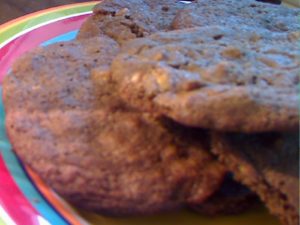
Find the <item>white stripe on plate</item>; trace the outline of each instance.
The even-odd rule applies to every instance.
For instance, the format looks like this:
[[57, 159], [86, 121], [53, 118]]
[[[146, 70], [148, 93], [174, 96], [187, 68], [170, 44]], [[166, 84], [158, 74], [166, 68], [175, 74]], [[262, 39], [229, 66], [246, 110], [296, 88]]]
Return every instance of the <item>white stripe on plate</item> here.
[[40, 27], [62, 20], [67, 19], [73, 17], [84, 15], [91, 14], [92, 12], [93, 11], [89, 11], [87, 12], [79, 13], [70, 15], [63, 17], [58, 18], [48, 21], [45, 22], [24, 30], [18, 33], [7, 40], [1, 44], [0, 45], [0, 49], [2, 48], [9, 43], [15, 39], [23, 35], [24, 34], [29, 32]]
[[13, 220], [7, 213], [0, 204], [0, 217], [3, 221], [5, 224], [10, 225], [17, 225]]

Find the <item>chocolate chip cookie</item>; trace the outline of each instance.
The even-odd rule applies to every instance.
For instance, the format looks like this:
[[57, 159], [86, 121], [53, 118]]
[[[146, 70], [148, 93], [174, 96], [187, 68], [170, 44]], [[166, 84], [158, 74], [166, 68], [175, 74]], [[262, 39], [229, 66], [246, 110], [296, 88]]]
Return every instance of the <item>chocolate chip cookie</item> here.
[[279, 5], [268, 4], [252, 0], [242, 0], [238, 1], [232, 0], [225, 1], [221, 0], [196, 0], [190, 1], [168, 0], [163, 1], [155, 0], [103, 0], [94, 9], [93, 15], [84, 23], [79, 32], [78, 39], [82, 39], [97, 36], [102, 34], [106, 34], [121, 43], [127, 40], [146, 36], [159, 31], [164, 31], [211, 25], [234, 26], [247, 25], [255, 27], [262, 27], [277, 32], [296, 31], [300, 29], [300, 25], [298, 22], [299, 9], [292, 9]]
[[103, 0], [94, 8], [93, 15], [84, 23], [79, 32], [78, 39], [82, 39], [100, 35], [101, 34], [108, 35], [120, 43], [135, 38], [147, 36], [158, 31], [170, 30], [172, 22], [178, 10], [183, 8], [187, 5], [181, 1], [167, 0], [162, 1], [158, 0]]
[[150, 112], [158, 112], [188, 126], [200, 127], [228, 131], [256, 132], [271, 131], [285, 131], [298, 129], [299, 123], [298, 100], [298, 86], [299, 82], [298, 69], [300, 65], [298, 44], [300, 32], [272, 32], [266, 29], [262, 29], [245, 26], [232, 27], [208, 26], [204, 27], [157, 33], [148, 37], [132, 40], [122, 45], [121, 51], [112, 63], [111, 71], [107, 76], [112, 78], [119, 84], [123, 97], [133, 105]]
[[82, 42], [74, 41], [68, 43], [56, 44], [42, 49], [38, 49], [22, 57], [14, 66], [11, 73], [4, 80], [4, 98], [6, 113], [6, 128], [13, 147], [19, 157], [35, 171], [58, 193], [76, 206], [104, 214], [117, 216], [149, 214], [177, 209], [190, 204], [199, 204], [204, 201], [218, 189], [221, 184], [226, 171], [209, 151], [208, 136], [206, 132], [187, 128], [183, 128], [166, 119], [155, 118], [152, 114], [144, 113], [128, 105], [121, 100], [113, 82], [106, 81], [105, 73], [118, 49], [118, 44], [109, 38], [103, 37], [86, 40]]

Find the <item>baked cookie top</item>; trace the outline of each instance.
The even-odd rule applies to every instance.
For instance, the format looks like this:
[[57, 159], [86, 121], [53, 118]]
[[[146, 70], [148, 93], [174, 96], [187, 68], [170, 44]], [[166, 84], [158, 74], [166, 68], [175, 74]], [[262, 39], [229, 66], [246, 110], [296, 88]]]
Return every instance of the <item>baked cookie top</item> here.
[[93, 15], [84, 23], [79, 32], [78, 39], [82, 39], [100, 35], [103, 34], [110, 36], [118, 42], [121, 43], [127, 40], [147, 36], [158, 31], [163, 31], [171, 29], [172, 22], [178, 10], [183, 8], [187, 5], [181, 1], [167, 0], [162, 1], [158, 0], [103, 0], [94, 9]]
[[94, 95], [95, 87], [90, 79], [91, 69], [101, 67], [106, 68], [110, 65], [113, 58], [119, 50], [119, 45], [109, 37], [102, 36], [81, 42], [77, 41], [57, 43], [46, 48], [38, 48], [20, 57], [14, 65], [11, 72], [4, 78], [3, 89], [3, 98], [6, 112], [21, 110], [25, 109], [29, 111], [41, 111], [45, 112], [55, 109], [63, 110], [78, 109], [87, 109], [93, 107], [98, 97]]
[[245, 26], [235, 27], [208, 26], [204, 27], [157, 33], [145, 38], [136, 39], [123, 44], [121, 51], [112, 63], [110, 76], [119, 84], [124, 98], [132, 104], [144, 110], [161, 113], [185, 125], [230, 131], [252, 132], [294, 130], [298, 128], [299, 120], [298, 108], [299, 60], [299, 53], [298, 44], [300, 31], [275, 33], [266, 29], [262, 29]]
[[78, 39], [82, 39], [106, 34], [120, 43], [128, 40], [147, 36], [155, 32], [182, 29], [209, 25], [234, 26], [238, 27], [245, 25], [264, 28], [277, 32], [296, 31], [300, 29], [300, 25], [298, 22], [299, 9], [292, 9], [279, 5], [268, 4], [251, 0], [242, 0], [238, 1], [232, 0], [227, 1], [219, 0], [195, 0], [191, 1], [169, 0], [162, 1], [156, 0], [103, 0], [94, 9], [93, 15], [84, 23], [79, 32]]
[[274, 32], [300, 31], [300, 25], [298, 18], [300, 10], [296, 8], [289, 8], [281, 5], [277, 5], [260, 2], [253, 0], [242, 0], [238, 1], [234, 0], [229, 0], [225, 1], [221, 0], [197, 0], [178, 11], [172, 24], [173, 29], [177, 29], [190, 28], [200, 26], [209, 26], [213, 25], [226, 26], [232, 26], [241, 27], [245, 25], [256, 27], [264, 28]]

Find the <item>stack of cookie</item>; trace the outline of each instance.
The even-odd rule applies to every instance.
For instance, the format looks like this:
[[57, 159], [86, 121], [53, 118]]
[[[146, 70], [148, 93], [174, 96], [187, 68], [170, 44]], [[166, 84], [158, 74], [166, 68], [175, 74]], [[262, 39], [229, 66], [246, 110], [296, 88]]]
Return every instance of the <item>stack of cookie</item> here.
[[279, 217], [283, 224], [294, 225], [299, 224], [299, 175], [299, 136], [298, 85], [300, 24], [296, 21], [299, 10], [250, 0], [196, 0], [191, 2], [170, 0], [103, 0], [95, 7], [93, 15], [82, 25], [77, 40], [37, 49], [21, 57], [15, 64], [3, 83], [7, 131], [16, 153], [52, 187], [70, 202], [80, 207], [108, 215], [145, 215], [187, 207], [207, 215], [237, 213], [253, 205], [259, 197], [274, 215]]

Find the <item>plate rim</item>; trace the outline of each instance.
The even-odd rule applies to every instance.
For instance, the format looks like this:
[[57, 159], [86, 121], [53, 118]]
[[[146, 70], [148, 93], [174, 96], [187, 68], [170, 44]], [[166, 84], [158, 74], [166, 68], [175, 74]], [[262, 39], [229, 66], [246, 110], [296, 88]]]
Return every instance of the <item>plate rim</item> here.
[[[82, 3], [68, 4], [47, 9], [38, 11], [18, 18], [7, 22], [1, 25], [0, 26], [0, 35], [8, 32], [8, 39], [0, 41], [0, 50], [11, 42], [20, 36], [24, 34], [29, 33], [33, 30], [39, 27], [42, 27], [60, 20], [62, 20], [86, 14], [90, 14], [92, 9], [99, 1], [91, 1]], [[23, 191], [22, 191], [10, 169], [4, 159], [3, 151], [1, 148], [0, 152], [0, 156], [3, 161], [3, 166], [8, 170], [7, 174], [12, 178], [14, 186], [16, 186], [20, 190], [21, 195], [31, 203], [32, 207], [36, 210], [43, 219], [45, 219], [45, 213], [43, 214], [29, 201], [27, 196], [25, 196]], [[76, 224], [89, 224], [77, 214], [73, 212], [70, 213], [70, 209], [68, 210], [68, 206], [64, 206], [67, 210], [73, 217], [73, 221], [67, 218], [63, 215], [48, 201], [50, 207], [52, 206], [59, 216], [66, 221], [66, 224], [76, 221], [75, 225]], [[5, 208], [0, 207], [0, 225], [11, 224], [13, 220], [10, 216], [6, 214]], [[49, 200], [42, 192], [38, 186], [35, 182], [31, 182], [36, 189], [46, 201]], [[21, 26], [20, 29], [16, 30], [16, 27], [27, 23], [30, 25], [26, 27]], [[43, 18], [36, 23], [30, 23], [38, 18]], [[32, 175], [28, 174], [27, 175], [28, 180], [32, 179]], [[46, 221], [41, 221], [36, 224], [41, 224]], [[62, 200], [58, 197], [57, 197], [57, 202]], [[25, 168], [22, 172], [28, 173]], [[14, 31], [13, 33], [9, 33], [9, 31]], [[53, 17], [49, 17], [50, 14]], [[2, 125], [4, 126], [4, 122]]]

